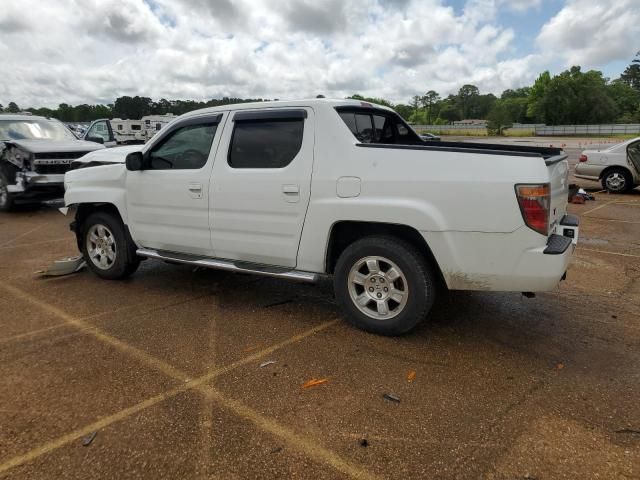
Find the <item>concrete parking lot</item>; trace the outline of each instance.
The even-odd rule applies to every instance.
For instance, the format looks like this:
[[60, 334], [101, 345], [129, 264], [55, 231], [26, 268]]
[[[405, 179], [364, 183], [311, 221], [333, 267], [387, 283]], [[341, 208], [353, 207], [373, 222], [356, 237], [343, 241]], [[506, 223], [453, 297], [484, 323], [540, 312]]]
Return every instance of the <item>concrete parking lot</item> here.
[[[46, 280], [34, 273], [54, 260], [77, 253], [67, 220], [53, 207], [27, 208], [0, 216], [0, 477], [23, 479], [53, 478], [314, 478], [482, 479], [640, 478], [640, 188], [627, 195], [606, 195], [596, 183], [579, 182], [593, 192], [597, 200], [569, 208], [581, 217], [580, 241], [566, 281], [555, 290], [528, 300], [517, 293], [453, 293], [441, 299], [430, 318], [413, 333], [399, 338], [379, 337], [350, 328], [333, 302], [330, 283], [314, 286], [147, 261], [131, 279], [123, 282], [103, 281], [86, 271]], [[328, 380], [309, 389], [301, 386], [312, 378]], [[581, 146], [566, 146], [574, 163]], [[400, 402], [383, 398], [391, 392]]]

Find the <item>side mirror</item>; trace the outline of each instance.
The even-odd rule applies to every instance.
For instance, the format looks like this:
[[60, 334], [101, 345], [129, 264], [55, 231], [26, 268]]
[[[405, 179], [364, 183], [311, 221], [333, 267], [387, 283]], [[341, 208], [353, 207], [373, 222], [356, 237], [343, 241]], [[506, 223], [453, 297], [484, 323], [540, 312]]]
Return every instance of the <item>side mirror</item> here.
[[93, 142], [95, 143], [104, 144], [104, 139], [101, 137], [91, 137], [89, 136], [84, 139], [87, 141]]
[[144, 169], [142, 152], [130, 152], [126, 157], [126, 166], [127, 170], [132, 171], [141, 171]]

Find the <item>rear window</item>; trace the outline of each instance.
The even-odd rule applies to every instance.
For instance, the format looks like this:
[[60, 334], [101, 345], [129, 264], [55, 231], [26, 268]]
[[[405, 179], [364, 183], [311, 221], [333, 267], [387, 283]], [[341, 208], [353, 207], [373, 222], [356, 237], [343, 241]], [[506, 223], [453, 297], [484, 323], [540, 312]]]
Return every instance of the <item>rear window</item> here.
[[392, 113], [388, 114], [383, 114], [373, 110], [362, 110], [340, 109], [338, 111], [341, 118], [349, 129], [359, 142], [364, 143], [401, 144], [419, 144], [423, 143], [415, 133], [410, 129], [406, 125], [398, 115]]
[[268, 120], [248, 120], [236, 121], [235, 124], [228, 157], [228, 164], [233, 168], [283, 168], [290, 164], [299, 152], [302, 145], [304, 123], [304, 119]]

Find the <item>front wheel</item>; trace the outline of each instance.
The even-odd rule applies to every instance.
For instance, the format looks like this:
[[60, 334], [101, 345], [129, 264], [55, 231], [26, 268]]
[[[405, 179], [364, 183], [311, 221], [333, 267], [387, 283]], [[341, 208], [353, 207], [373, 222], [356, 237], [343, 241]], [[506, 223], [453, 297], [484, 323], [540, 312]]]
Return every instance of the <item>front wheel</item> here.
[[416, 248], [400, 239], [376, 236], [364, 238], [353, 243], [341, 254], [336, 265], [334, 276], [334, 287], [336, 299], [346, 312], [351, 323], [357, 327], [370, 332], [389, 336], [398, 335], [408, 332], [424, 319], [434, 303], [435, 295], [435, 281], [432, 271], [425, 258]]
[[127, 238], [124, 227], [120, 219], [107, 212], [97, 212], [90, 214], [83, 224], [81, 245], [83, 254], [89, 268], [100, 277], [106, 279], [120, 279], [128, 277], [138, 268], [140, 260], [135, 253], [135, 247]]
[[10, 211], [13, 207], [14, 203], [12, 194], [8, 190], [8, 182], [5, 175], [0, 171], [0, 211]]
[[631, 190], [633, 187], [633, 180], [629, 172], [621, 168], [615, 168], [608, 171], [602, 178], [602, 187], [611, 193], [622, 193]]

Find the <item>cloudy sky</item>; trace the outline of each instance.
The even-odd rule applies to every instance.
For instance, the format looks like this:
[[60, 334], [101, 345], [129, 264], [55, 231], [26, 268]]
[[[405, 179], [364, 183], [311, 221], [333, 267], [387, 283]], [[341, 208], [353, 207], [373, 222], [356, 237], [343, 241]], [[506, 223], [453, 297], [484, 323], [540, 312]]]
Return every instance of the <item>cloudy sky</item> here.
[[640, 0], [117, 0], [2, 0], [0, 10], [0, 104], [16, 101], [21, 107], [85, 103], [111, 103], [120, 95], [143, 95], [158, 99], [204, 99], [228, 96], [291, 99], [318, 95], [341, 97], [354, 93], [383, 97], [399, 103], [433, 88], [444, 95], [455, 91], [464, 83], [474, 83], [484, 92], [500, 93], [504, 89], [530, 84], [543, 69], [558, 72], [574, 64], [603, 71], [615, 79], [640, 49]]

